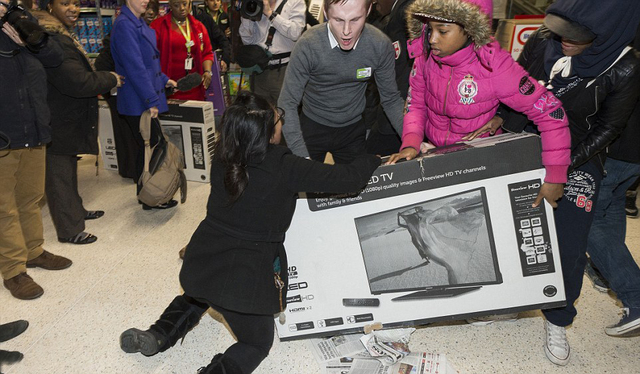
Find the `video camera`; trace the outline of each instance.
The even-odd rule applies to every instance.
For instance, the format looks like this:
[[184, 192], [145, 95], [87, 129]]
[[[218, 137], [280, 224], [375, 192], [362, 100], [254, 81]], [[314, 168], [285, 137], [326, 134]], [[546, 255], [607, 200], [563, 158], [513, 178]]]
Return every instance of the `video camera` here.
[[263, 13], [264, 6], [262, 0], [237, 0], [236, 5], [236, 10], [240, 12], [241, 17], [254, 21], [260, 21], [262, 17]]
[[43, 28], [31, 19], [28, 14], [22, 6], [15, 3], [11, 2], [5, 15], [0, 20], [0, 28], [5, 22], [10, 24], [18, 33], [21, 39], [29, 50], [36, 53], [44, 47], [48, 39], [48, 35]]

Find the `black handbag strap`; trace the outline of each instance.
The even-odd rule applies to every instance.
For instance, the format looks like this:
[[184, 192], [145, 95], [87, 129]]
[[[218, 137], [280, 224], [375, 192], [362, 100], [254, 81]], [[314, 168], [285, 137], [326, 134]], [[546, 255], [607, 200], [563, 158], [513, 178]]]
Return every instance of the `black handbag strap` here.
[[[268, 33], [267, 39], [265, 43], [267, 48], [265, 49], [269, 50], [269, 49], [272, 44], [272, 42], [276, 29], [275, 27], [271, 26]], [[288, 0], [283, 0], [282, 2], [275, 11], [276, 13], [280, 14], [283, 8], [287, 1]]]

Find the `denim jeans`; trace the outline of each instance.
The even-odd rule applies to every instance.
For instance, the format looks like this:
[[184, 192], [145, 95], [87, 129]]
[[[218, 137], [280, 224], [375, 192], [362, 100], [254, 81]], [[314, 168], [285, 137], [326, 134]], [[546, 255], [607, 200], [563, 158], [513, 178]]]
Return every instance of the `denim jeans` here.
[[611, 287], [625, 307], [634, 308], [640, 308], [640, 269], [634, 260], [625, 243], [626, 231], [626, 219], [625, 208], [626, 190], [637, 178], [640, 174], [640, 165], [612, 159], [607, 159], [605, 166], [607, 173], [601, 184], [599, 195], [596, 206], [595, 215], [589, 235], [587, 250], [593, 262], [600, 272], [609, 282]]

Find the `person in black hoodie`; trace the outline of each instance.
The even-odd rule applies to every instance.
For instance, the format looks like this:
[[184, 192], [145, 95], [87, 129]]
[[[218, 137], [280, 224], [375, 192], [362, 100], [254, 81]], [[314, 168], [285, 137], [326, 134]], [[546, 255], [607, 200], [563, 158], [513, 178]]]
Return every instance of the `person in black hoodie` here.
[[[625, 210], [626, 190], [640, 177], [640, 100], [639, 100], [623, 132], [617, 140], [608, 147], [607, 158], [604, 166], [607, 173], [602, 182], [595, 209], [594, 220], [589, 235], [587, 251], [593, 263], [607, 281], [623, 305], [622, 318], [618, 323], [606, 327], [605, 332], [612, 336], [628, 336], [636, 334], [640, 329], [640, 270], [625, 243], [626, 233], [626, 219]], [[640, 47], [640, 27], [638, 30], [634, 45], [636, 49]]]
[[[379, 28], [391, 39], [395, 52], [395, 72], [396, 82], [402, 98], [406, 101], [409, 89], [409, 78], [413, 64], [413, 59], [408, 56], [407, 43], [409, 37], [405, 12], [408, 5], [412, 4], [414, 0], [378, 0], [375, 8], [381, 17], [372, 24]], [[373, 123], [366, 144], [367, 152], [373, 154], [387, 155], [396, 153], [401, 146], [401, 139], [391, 125], [379, 102], [379, 96], [373, 80], [367, 89], [367, 106], [373, 101], [376, 105], [372, 109], [368, 109], [368, 113], [373, 112], [371, 120]]]
[[[14, 297], [24, 300], [40, 297], [44, 291], [27, 273], [27, 267], [39, 267], [51, 270], [60, 270], [72, 265], [69, 259], [51, 254], [43, 249], [44, 239], [40, 203], [44, 195], [45, 183], [45, 146], [51, 141], [50, 114], [47, 102], [46, 76], [45, 68], [59, 65], [63, 59], [63, 51], [57, 42], [50, 39], [38, 51], [27, 48], [14, 28], [5, 22], [0, 35], [0, 270], [4, 285]], [[0, 17], [4, 16], [11, 4], [5, 0], [0, 0]], [[37, 22], [29, 16], [32, 22]]]
[[[640, 54], [628, 46], [634, 38], [640, 19], [640, 1], [558, 0], [547, 9], [544, 25], [530, 36], [518, 61], [533, 77], [544, 82], [547, 86], [562, 102], [569, 120], [572, 139], [572, 161], [563, 197], [554, 212], [567, 302], [567, 307], [544, 310], [546, 334], [545, 353], [549, 360], [558, 365], [567, 365], [571, 353], [564, 328], [571, 324], [577, 312], [573, 304], [580, 294], [586, 261], [587, 237], [593, 218], [601, 182], [604, 175], [606, 148], [622, 132], [637, 101], [640, 83]], [[527, 125], [527, 120], [515, 113], [508, 113], [503, 127], [510, 131], [522, 131]], [[519, 93], [525, 95], [529, 92], [524, 85]], [[549, 103], [539, 102], [540, 109]]]

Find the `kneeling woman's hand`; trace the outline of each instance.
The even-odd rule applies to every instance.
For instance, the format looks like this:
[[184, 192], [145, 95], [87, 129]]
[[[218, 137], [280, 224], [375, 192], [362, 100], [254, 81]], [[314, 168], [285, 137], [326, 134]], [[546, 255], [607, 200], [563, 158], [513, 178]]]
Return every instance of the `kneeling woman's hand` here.
[[548, 183], [544, 182], [542, 186], [535, 201], [532, 206], [535, 207], [539, 206], [543, 199], [546, 199], [553, 208], [557, 208], [557, 201], [563, 196], [564, 188], [564, 184], [560, 183]]
[[414, 158], [418, 155], [418, 151], [412, 147], [408, 147], [403, 149], [398, 153], [396, 153], [390, 156], [389, 160], [387, 161], [386, 165], [393, 164], [394, 164], [399, 160], [403, 159], [410, 160]]

